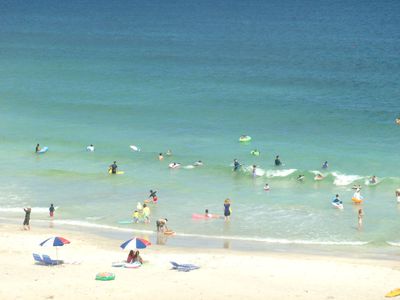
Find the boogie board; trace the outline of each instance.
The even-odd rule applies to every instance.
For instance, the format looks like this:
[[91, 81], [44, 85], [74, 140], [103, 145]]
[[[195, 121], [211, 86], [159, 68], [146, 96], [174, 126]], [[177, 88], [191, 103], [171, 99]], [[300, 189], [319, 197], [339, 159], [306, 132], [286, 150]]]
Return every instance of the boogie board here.
[[138, 268], [142, 265], [141, 264], [140, 262], [135, 262], [131, 263], [126, 263], [124, 264], [124, 268]]
[[199, 214], [193, 213], [192, 216], [193, 219], [216, 219], [221, 218], [221, 216], [214, 214], [210, 214], [207, 216], [204, 214]]
[[396, 288], [398, 289], [395, 289], [386, 294], [385, 297], [395, 297], [400, 295], [400, 288]]
[[46, 153], [48, 151], [48, 147], [44, 146], [46, 147], [43, 147], [40, 151], [36, 152], [39, 154]]
[[[118, 171], [114, 174], [116, 175], [120, 175], [124, 174], [124, 171]], [[113, 174], [111, 169], [109, 169], [108, 173], [111, 174]]]
[[130, 145], [130, 148], [134, 151], [140, 152], [138, 151], [140, 151], [140, 147], [139, 149], [138, 147], [134, 145]]

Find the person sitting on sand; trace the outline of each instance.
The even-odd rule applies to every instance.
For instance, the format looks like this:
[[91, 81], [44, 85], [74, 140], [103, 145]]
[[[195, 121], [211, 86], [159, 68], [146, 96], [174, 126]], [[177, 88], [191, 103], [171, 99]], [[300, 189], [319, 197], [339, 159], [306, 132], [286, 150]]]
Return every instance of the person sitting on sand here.
[[135, 254], [133, 250], [130, 250], [130, 251], [126, 260], [127, 263], [132, 263], [134, 258]]
[[167, 224], [168, 220], [169, 219], [163, 218], [161, 218], [156, 221], [157, 232], [161, 232], [163, 233], [168, 230], [168, 228], [166, 224]]
[[162, 152], [161, 154], [160, 152], [158, 158], [160, 161], [164, 159]]
[[41, 149], [39, 144], [37, 144], [35, 150], [36, 153], [40, 151]]
[[281, 166], [282, 163], [281, 162], [279, 155], [277, 155], [275, 161], [275, 166]]
[[138, 250], [136, 251], [135, 252], [133, 256], [132, 263], [138, 262], [137, 263], [143, 264], [143, 260], [140, 255], [139, 251]]

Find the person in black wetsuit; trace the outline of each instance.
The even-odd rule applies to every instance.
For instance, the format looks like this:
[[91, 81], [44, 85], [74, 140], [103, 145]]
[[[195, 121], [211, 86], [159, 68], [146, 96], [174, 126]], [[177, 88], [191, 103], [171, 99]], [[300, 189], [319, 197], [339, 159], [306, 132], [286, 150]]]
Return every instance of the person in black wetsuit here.
[[31, 209], [29, 206], [28, 208], [24, 208], [25, 214], [25, 216], [23, 224], [23, 229], [26, 230], [30, 230], [30, 226], [29, 221], [30, 223], [30, 217]]
[[110, 169], [112, 174], [116, 174], [117, 172], [118, 165], [117, 167], [116, 162], [115, 160], [112, 165], [109, 166], [109, 170]]
[[157, 203], [158, 199], [157, 194], [156, 196], [157, 191], [150, 190], [150, 193], [149, 198], [152, 198], [153, 202], [153, 203]]
[[280, 160], [279, 155], [277, 155], [275, 161], [275, 166], [280, 166], [282, 164]]
[[40, 146], [41, 145], [37, 144], [35, 150], [36, 153], [40, 151], [41, 149], [40, 150]]
[[237, 171], [241, 166], [237, 159], [234, 159], [234, 169], [232, 170]]

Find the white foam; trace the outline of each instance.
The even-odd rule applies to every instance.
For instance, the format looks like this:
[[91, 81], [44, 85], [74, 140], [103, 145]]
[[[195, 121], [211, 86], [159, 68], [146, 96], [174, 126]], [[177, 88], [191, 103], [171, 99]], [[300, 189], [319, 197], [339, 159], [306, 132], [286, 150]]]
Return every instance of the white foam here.
[[391, 246], [400, 247], [400, 242], [388, 241], [386, 243]]
[[192, 165], [186, 165], [188, 166], [184, 166], [183, 168], [188, 169], [193, 169], [196, 167]]
[[266, 172], [266, 176], [269, 177], [286, 177], [292, 174], [298, 170], [296, 169], [284, 169], [282, 170], [269, 170]]
[[348, 185], [357, 180], [362, 179], [362, 177], [358, 175], [351, 175], [341, 174], [337, 172], [333, 172], [332, 174], [335, 178], [334, 182], [333, 183], [337, 186], [344, 186]]
[[[256, 176], [260, 177], [265, 175], [266, 173], [266, 171], [264, 169], [256, 167], [255, 174]], [[253, 171], [253, 167], [252, 165], [247, 167], [246, 166], [246, 171], [252, 173]]]
[[[19, 213], [23, 212], [23, 208], [25, 207], [0, 207], [0, 212], [15, 213]], [[31, 207], [32, 213], [47, 213], [49, 212], [49, 208], [47, 207]], [[55, 211], [56, 210], [60, 207], [55, 207]]]

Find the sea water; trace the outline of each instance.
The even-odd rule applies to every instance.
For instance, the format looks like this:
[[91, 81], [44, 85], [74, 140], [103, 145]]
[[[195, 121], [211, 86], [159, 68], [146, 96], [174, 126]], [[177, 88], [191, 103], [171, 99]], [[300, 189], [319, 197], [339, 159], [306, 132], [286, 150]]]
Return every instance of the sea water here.
[[[337, 1], [333, 3], [317, 1], [156, 1], [70, 1], [63, 3], [39, 0], [29, 4], [21, 1], [3, 3], [0, 12], [0, 154], [2, 158], [0, 180], [0, 215], [4, 218], [23, 218], [22, 206], [32, 206], [32, 220], [47, 220], [50, 202], [56, 206], [56, 222], [90, 228], [121, 230], [154, 231], [154, 220], [166, 216], [178, 236], [229, 239], [251, 242], [337, 246], [354, 246], [359, 250], [372, 245], [384, 250], [395, 246], [400, 239], [400, 210], [393, 193], [400, 185], [398, 150], [400, 146], [400, 127], [393, 122], [399, 113], [400, 49], [400, 3], [396, 1]], [[159, 203], [152, 206], [151, 224], [120, 225], [117, 221], [130, 219], [137, 203], [147, 198], [151, 188], [158, 191]], [[232, 199], [232, 217], [229, 223], [218, 220], [193, 220], [191, 215], [209, 209], [210, 213], [223, 214], [224, 198]], [[353, 184], [361, 184], [365, 202], [360, 206], [352, 205]], [[114, 176], [107, 174], [108, 166], [115, 160], [125, 174]], [[333, 209], [330, 201], [338, 193], [344, 203], [344, 210]], [[365, 213], [363, 230], [357, 230], [357, 210], [362, 207]], [[34, 149], [37, 143], [50, 148], [46, 154], [36, 155]], [[378, 176], [380, 184], [368, 187], [364, 182], [372, 175]], [[254, 163], [266, 173], [253, 179], [251, 168]], [[232, 172], [232, 161], [236, 158], [244, 165], [240, 172]], [[157, 153], [172, 150], [173, 155], [159, 162]], [[251, 135], [251, 143], [238, 143], [241, 134]], [[317, 170], [326, 176], [322, 182], [312, 180]], [[284, 166], [274, 168], [274, 157], [279, 154]], [[183, 167], [172, 170], [167, 167], [170, 162], [179, 162]], [[205, 162], [202, 167], [186, 167], [198, 160]], [[262, 153], [257, 158], [249, 153], [256, 148]], [[95, 152], [85, 151], [88, 144], [95, 144]], [[129, 145], [137, 145], [142, 151], [133, 153]], [[328, 170], [320, 170], [325, 159], [329, 164]], [[272, 187], [268, 193], [262, 189], [266, 182]], [[304, 183], [295, 179], [304, 173]]]

